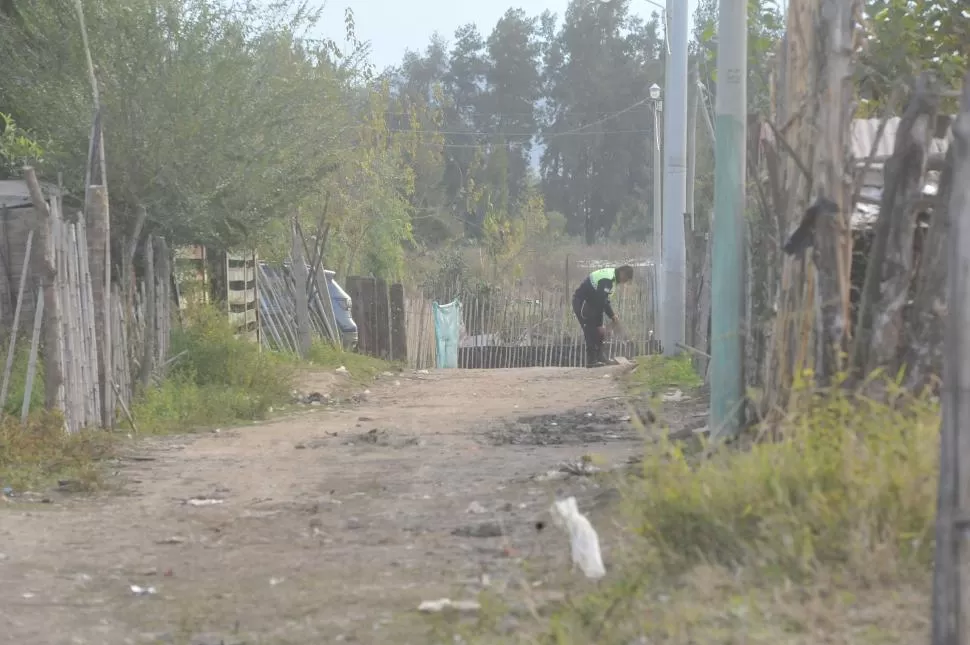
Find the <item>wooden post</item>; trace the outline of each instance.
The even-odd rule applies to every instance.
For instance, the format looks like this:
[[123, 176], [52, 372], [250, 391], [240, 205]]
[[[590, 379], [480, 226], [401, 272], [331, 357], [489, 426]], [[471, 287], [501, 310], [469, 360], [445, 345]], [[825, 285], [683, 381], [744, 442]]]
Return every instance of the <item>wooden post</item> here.
[[904, 337], [903, 312], [909, 296], [913, 275], [914, 253], [913, 248], [919, 205], [922, 200], [928, 159], [939, 98], [929, 85], [928, 76], [922, 75], [917, 83], [914, 94], [898, 126], [893, 152], [886, 164], [883, 190], [873, 244], [869, 252], [855, 345], [854, 366], [863, 378], [878, 367], [886, 367], [891, 372], [895, 372], [897, 358]]
[[143, 387], [148, 387], [154, 367], [156, 340], [156, 320], [157, 316], [156, 309], [156, 284], [154, 250], [154, 236], [149, 236], [146, 241], [144, 250], [145, 274], [144, 278], [145, 290], [145, 297], [143, 318], [145, 327], [144, 334], [144, 344], [140, 369], [140, 379]]
[[374, 316], [376, 347], [375, 356], [389, 361], [391, 354], [391, 327], [389, 293], [388, 284], [382, 279], [376, 279], [374, 289]]
[[56, 261], [55, 246], [52, 233], [54, 229], [49, 209], [33, 168], [24, 167], [24, 177], [29, 189], [34, 207], [43, 220], [38, 246], [45, 261], [42, 276], [44, 306], [47, 312], [43, 323], [45, 380], [45, 404], [48, 409], [55, 409], [62, 403], [63, 391], [63, 367], [61, 361], [60, 315], [55, 284], [56, 270]]
[[[169, 349], [171, 317], [170, 313], [171, 293], [171, 258], [165, 238], [161, 236], [155, 239], [154, 250], [155, 258], [154, 265], [157, 284], [155, 298], [155, 317], [157, 321], [157, 332], [155, 354], [156, 365], [163, 369], [167, 361]], [[159, 375], [164, 376], [164, 372]]]
[[360, 308], [360, 317], [353, 316], [358, 326], [360, 351], [368, 355], [377, 356], [377, 349], [375, 315], [375, 300], [376, 282], [374, 278], [366, 277], [361, 277], [358, 284], [359, 298], [354, 299], [355, 309], [359, 300]]
[[105, 185], [89, 186], [85, 218], [90, 227], [90, 231], [87, 236], [89, 246], [87, 250], [94, 308], [95, 337], [98, 351], [98, 364], [96, 369], [101, 399], [101, 422], [105, 428], [114, 428], [115, 394], [109, 384], [112, 368], [112, 350], [110, 316], [110, 244], [108, 240], [108, 195]]
[[297, 352], [302, 357], [306, 357], [309, 353], [312, 343], [312, 334], [309, 315], [308, 274], [303, 251], [303, 244], [299, 234], [297, 222], [294, 217], [291, 227], [291, 269], [294, 281], [294, 296], [295, 314], [297, 329]]
[[949, 206], [950, 233], [948, 247], [947, 294], [948, 319], [946, 325], [945, 340], [939, 487], [933, 596], [932, 645], [970, 645], [970, 533], [966, 530], [970, 524], [970, 180], [970, 100], [970, 73], [964, 79], [961, 111], [953, 127], [952, 184]]
[[33, 383], [36, 372], [37, 356], [43, 317], [44, 305], [44, 301], [38, 292], [38, 300], [35, 312], [31, 345], [27, 369], [23, 403], [22, 402], [21, 424], [26, 426], [32, 394]]
[[34, 232], [32, 228], [28, 234], [20, 278], [16, 305], [10, 335], [6, 360], [0, 390], [0, 411], [5, 406], [8, 392], [9, 383], [15, 352], [16, 341], [19, 330], [19, 323], [26, 283], [26, 279], [30, 266], [30, 259]]
[[834, 208], [824, 209], [831, 217], [820, 217], [817, 224], [813, 259], [817, 273], [817, 308], [820, 324], [817, 337], [816, 377], [823, 386], [842, 368], [842, 356], [848, 339], [850, 314], [849, 303], [851, 252], [851, 174], [847, 172], [846, 161], [854, 104], [853, 64], [853, 33], [856, 11], [861, 9], [861, 0], [821, 0], [817, 38], [825, 47], [815, 52], [821, 62], [819, 82], [825, 101], [819, 108], [816, 154], [813, 166], [815, 194], [829, 199]]

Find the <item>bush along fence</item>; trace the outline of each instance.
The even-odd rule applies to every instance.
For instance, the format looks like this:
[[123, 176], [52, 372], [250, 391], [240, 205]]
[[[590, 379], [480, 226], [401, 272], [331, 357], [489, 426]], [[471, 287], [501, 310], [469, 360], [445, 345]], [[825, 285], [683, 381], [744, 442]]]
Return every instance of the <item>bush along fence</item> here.
[[[127, 414], [137, 383], [147, 384], [160, 376], [166, 365], [171, 315], [171, 264], [165, 239], [148, 236], [142, 245], [125, 243], [118, 281], [112, 280], [108, 227], [108, 201], [105, 186], [91, 185], [84, 209], [65, 206], [65, 198], [56, 187], [42, 186], [28, 167], [23, 181], [7, 182], [2, 198], [5, 247], [23, 249], [14, 262], [5, 262], [6, 282], [18, 286], [5, 294], [13, 306], [0, 309], [0, 327], [3, 331], [4, 368], [0, 388], [0, 408], [7, 408], [14, 359], [19, 343], [30, 342], [21, 417], [25, 423], [34, 389], [43, 389], [46, 408], [62, 411], [67, 432], [95, 426], [114, 427], [117, 408]], [[135, 278], [136, 259], [142, 268], [142, 279]], [[137, 229], [145, 221], [142, 212]]]

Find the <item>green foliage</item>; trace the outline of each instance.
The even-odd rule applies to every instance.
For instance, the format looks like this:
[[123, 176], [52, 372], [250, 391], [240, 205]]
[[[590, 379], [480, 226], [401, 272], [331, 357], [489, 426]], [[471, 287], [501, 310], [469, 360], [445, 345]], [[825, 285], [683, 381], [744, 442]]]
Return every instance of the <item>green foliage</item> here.
[[352, 384], [356, 386], [365, 386], [373, 382], [378, 375], [390, 368], [401, 367], [391, 365], [384, 361], [367, 355], [347, 351], [330, 343], [322, 341], [315, 341], [311, 347], [310, 354], [305, 358], [308, 366], [332, 369], [342, 366], [346, 367]]
[[[644, 143], [654, 137], [652, 111], [647, 92], [653, 82], [663, 85], [659, 23], [656, 17], [645, 23], [629, 14], [630, 3], [624, 1], [604, 3], [575, 0], [569, 4], [562, 27], [557, 33], [547, 26], [548, 40], [544, 56], [545, 64], [547, 119], [541, 132], [546, 146], [541, 159], [542, 185], [546, 206], [566, 215], [568, 233], [583, 236], [588, 245], [609, 232], [619, 218], [629, 220], [631, 199], [650, 204], [653, 188], [652, 148]], [[646, 228], [636, 230], [642, 240], [647, 236]], [[621, 225], [615, 233], [626, 232]]]
[[[900, 81], [905, 82], [923, 71], [932, 72], [945, 87], [955, 88], [960, 85], [968, 64], [966, 43], [970, 41], [970, 22], [966, 18], [965, 3], [960, 0], [867, 0], [866, 10], [873, 36], [863, 54], [862, 110], [872, 116], [876, 116]], [[887, 106], [900, 111], [902, 105]]]
[[646, 538], [666, 571], [675, 572], [702, 560], [730, 566], [751, 566], [792, 579], [810, 576], [819, 565], [843, 568], [862, 580], [886, 571], [870, 569], [874, 552], [895, 558], [891, 566], [910, 573], [928, 565], [932, 556], [932, 529], [934, 520], [939, 409], [927, 399], [896, 400], [890, 405], [836, 390], [813, 400], [786, 420], [781, 441], [755, 444], [745, 452], [724, 451], [696, 466], [674, 445], [650, 455], [644, 464], [642, 485], [635, 485], [630, 501], [639, 520], [637, 530]]
[[[23, 335], [17, 340], [6, 401], [1, 410], [0, 414], [4, 413], [20, 419], [25, 391], [30, 349], [30, 335]], [[43, 361], [38, 357], [29, 406], [31, 412], [37, 411], [43, 408], [45, 394]], [[1, 361], [5, 362], [6, 358], [7, 347], [5, 343], [2, 348]]]
[[208, 306], [190, 310], [184, 330], [173, 330], [172, 355], [181, 355], [163, 383], [144, 392], [132, 410], [139, 431], [152, 433], [163, 432], [184, 432], [218, 424], [264, 419], [272, 407], [289, 400], [294, 365], [288, 357], [274, 352], [261, 352], [255, 343], [235, 338], [224, 313]]
[[658, 392], [665, 388], [679, 388], [688, 389], [701, 386], [702, 381], [693, 368], [689, 355], [683, 354], [675, 357], [655, 356], [638, 357], [636, 369], [630, 373], [628, 383], [634, 392]]
[[14, 120], [10, 115], [0, 112], [0, 177], [5, 176], [17, 175], [22, 167], [26, 165], [36, 165], [43, 162], [44, 150], [38, 142], [29, 133], [18, 127]]
[[[138, 203], [149, 207], [151, 227], [169, 236], [170, 241], [207, 242], [229, 246], [252, 237], [267, 221], [319, 194], [322, 178], [332, 172], [342, 140], [334, 134], [345, 128], [350, 115], [342, 103], [354, 61], [340, 63], [331, 44], [299, 37], [315, 25], [319, 12], [306, 11], [303, 2], [284, 0], [264, 9], [253, 3], [227, 5], [217, 0], [107, 0], [85, 5], [87, 26], [100, 89], [109, 180], [118, 214], [132, 213]], [[92, 105], [88, 73], [73, 3], [62, 0], [40, 0], [20, 5], [18, 19], [0, 15], [0, 57], [5, 61], [0, 86], [0, 104], [7, 107], [17, 123], [51, 141], [48, 172], [62, 171], [69, 189], [80, 190], [87, 157]]]
[[607, 579], [595, 589], [580, 585], [560, 606], [532, 621], [523, 620], [512, 637], [493, 628], [510, 604], [495, 608], [476, 625], [435, 627], [439, 631], [459, 631], [468, 643], [520, 643], [624, 645], [641, 639], [668, 643], [732, 642], [742, 635], [752, 643], [796, 643], [822, 640], [885, 643], [882, 625], [892, 625], [892, 643], [924, 635], [929, 568], [932, 560], [938, 467], [939, 405], [926, 397], [910, 397], [888, 385], [891, 401], [885, 404], [842, 389], [814, 394], [777, 429], [775, 440], [722, 449], [706, 460], [666, 441], [650, 446], [639, 473], [622, 481], [624, 520], [620, 535], [613, 536], [609, 522], [593, 520], [610, 549]]
[[[769, 109], [771, 74], [777, 63], [773, 54], [784, 33], [784, 15], [777, 0], [748, 0], [747, 12], [748, 16], [748, 104], [750, 113], [768, 114]], [[698, 5], [694, 19], [694, 38], [692, 56], [700, 63], [702, 80], [713, 98], [716, 91], [717, 22], [718, 4], [715, 0], [702, 0]]]
[[111, 453], [113, 441], [109, 434], [99, 431], [84, 431], [74, 434], [67, 434], [64, 430], [63, 418], [59, 414], [42, 412], [29, 416], [27, 426], [20, 426], [19, 416], [0, 416], [0, 488], [9, 487], [18, 492], [48, 485], [59, 479], [70, 479], [77, 490], [87, 490], [98, 487], [101, 482], [99, 461]]

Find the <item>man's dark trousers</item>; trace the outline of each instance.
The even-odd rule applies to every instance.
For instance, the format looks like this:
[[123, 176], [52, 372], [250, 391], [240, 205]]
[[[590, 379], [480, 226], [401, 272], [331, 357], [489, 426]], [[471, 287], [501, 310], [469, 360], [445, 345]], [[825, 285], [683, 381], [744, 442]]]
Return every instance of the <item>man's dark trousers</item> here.
[[586, 366], [591, 366], [596, 363], [602, 363], [602, 352], [603, 338], [600, 333], [599, 329], [603, 324], [604, 312], [593, 303], [574, 294], [573, 301], [573, 309], [583, 331], [586, 349]]

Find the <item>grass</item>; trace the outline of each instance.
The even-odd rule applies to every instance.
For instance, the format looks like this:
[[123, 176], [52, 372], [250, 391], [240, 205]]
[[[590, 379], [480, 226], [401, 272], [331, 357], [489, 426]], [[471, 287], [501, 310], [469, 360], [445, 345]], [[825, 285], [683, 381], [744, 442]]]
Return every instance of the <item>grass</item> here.
[[637, 359], [635, 369], [628, 374], [627, 383], [628, 388], [635, 394], [657, 393], [668, 388], [693, 389], [702, 385], [702, 381], [692, 366], [690, 356], [686, 354], [670, 358], [658, 355], [641, 357]]
[[[521, 602], [506, 598], [473, 624], [451, 625], [468, 644], [513, 643], [628, 645], [632, 643], [900, 643], [926, 638], [936, 499], [939, 407], [931, 398], [911, 396], [890, 385], [891, 402], [874, 401], [861, 394], [836, 389], [801, 398], [803, 406], [787, 416], [771, 442], [746, 442], [747, 448], [726, 447], [700, 463], [669, 441], [649, 448], [640, 471], [619, 481], [623, 497], [613, 517], [593, 517], [604, 541], [612, 546], [608, 577], [599, 586], [570, 577], [566, 602], [545, 617], [527, 619], [514, 636], [495, 631], [496, 615]], [[632, 388], [686, 387], [693, 382], [677, 361], [650, 359], [629, 377]]]
[[401, 367], [367, 355], [349, 352], [325, 342], [314, 342], [307, 358], [306, 364], [310, 369], [319, 368], [331, 369], [342, 366], [347, 368], [350, 384], [356, 387], [363, 387], [373, 382], [376, 377], [382, 373], [391, 369], [400, 369]]
[[[189, 312], [186, 328], [172, 331], [171, 355], [181, 357], [172, 364], [164, 382], [139, 393], [131, 409], [139, 434], [171, 434], [260, 420], [290, 401], [292, 386], [299, 371], [346, 366], [350, 375], [345, 389], [359, 388], [371, 383], [376, 375], [390, 367], [381, 360], [336, 349], [325, 343], [316, 343], [306, 362], [289, 355], [259, 350], [255, 343], [235, 338], [224, 314], [213, 308], [197, 308]], [[43, 374], [38, 372], [31, 400], [31, 415], [25, 428], [19, 422], [28, 349], [22, 342], [23, 351], [18, 351], [5, 415], [0, 414], [0, 488], [10, 487], [17, 491], [48, 485], [58, 479], [70, 479], [78, 489], [90, 490], [100, 486], [101, 460], [110, 455], [120, 438], [117, 434], [89, 431], [67, 436], [60, 417], [43, 411]]]
[[87, 431], [71, 435], [64, 432], [62, 419], [59, 414], [41, 412], [30, 415], [26, 426], [21, 426], [19, 418], [8, 416], [0, 418], [0, 488], [9, 488], [17, 492], [36, 489], [50, 484], [59, 479], [69, 480], [74, 488], [85, 490], [95, 489], [101, 485], [101, 470], [99, 462], [112, 453], [115, 440], [110, 434], [98, 431]]

